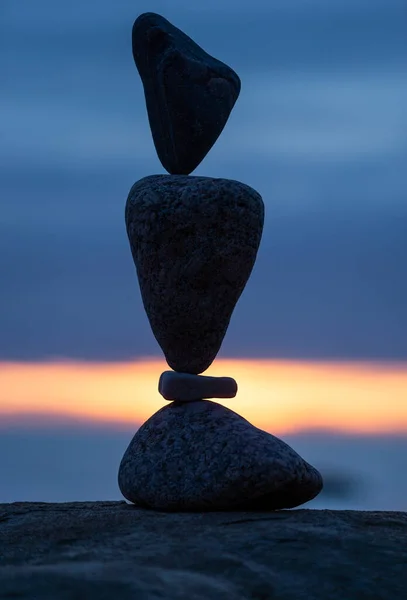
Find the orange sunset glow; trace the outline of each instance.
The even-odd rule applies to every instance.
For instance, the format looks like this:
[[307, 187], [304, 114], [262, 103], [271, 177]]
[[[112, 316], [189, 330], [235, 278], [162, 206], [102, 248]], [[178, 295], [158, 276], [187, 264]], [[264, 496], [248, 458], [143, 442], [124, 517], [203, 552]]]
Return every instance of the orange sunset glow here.
[[[239, 388], [237, 398], [221, 401], [256, 425], [277, 434], [309, 429], [331, 429], [352, 433], [376, 433], [407, 432], [407, 364], [394, 365], [359, 363], [294, 362], [273, 360], [220, 359], [207, 371], [207, 375], [235, 377]], [[169, 368], [163, 360], [146, 359], [132, 362], [118, 363], [87, 363], [67, 362], [27, 363], [0, 363], [0, 419], [12, 416], [17, 422], [19, 415], [31, 414], [72, 417], [117, 425], [141, 423], [167, 403], [157, 392], [159, 374]]]

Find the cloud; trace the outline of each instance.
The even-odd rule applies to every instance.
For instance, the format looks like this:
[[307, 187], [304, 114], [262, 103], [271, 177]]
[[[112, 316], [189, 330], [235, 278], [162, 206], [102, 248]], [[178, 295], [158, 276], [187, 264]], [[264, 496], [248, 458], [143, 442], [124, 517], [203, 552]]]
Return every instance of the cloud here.
[[144, 119], [135, 124], [131, 118], [127, 119], [120, 113], [113, 111], [105, 113], [91, 108], [71, 106], [61, 99], [52, 104], [41, 98], [33, 98], [29, 101], [12, 99], [7, 100], [3, 97], [0, 101], [0, 110], [4, 119], [2, 130], [2, 145], [0, 149], [0, 156], [3, 162], [13, 164], [19, 160], [27, 164], [57, 165], [80, 164], [85, 161], [87, 167], [109, 165], [112, 169], [115, 165], [131, 164], [135, 161], [148, 163], [154, 160], [155, 152], [148, 126]]
[[[229, 356], [396, 358], [407, 357], [405, 256], [406, 244], [404, 105], [406, 82], [400, 64], [404, 49], [403, 22], [397, 18], [397, 2], [381, 4], [382, 10], [354, 13], [364, 2], [325, 3], [323, 8], [304, 1], [304, 14], [278, 2], [243, 3], [228, 13], [223, 10], [231, 4], [208, 4], [213, 10], [196, 13], [197, 3], [167, 5], [176, 23], [237, 69], [243, 81], [242, 94], [222, 135], [196, 173], [246, 181], [263, 195], [266, 206], [266, 225], [256, 267], [233, 316], [222, 350]], [[150, 135], [141, 85], [130, 53], [130, 26], [136, 10], [144, 10], [145, 4], [101, 2], [97, 11], [75, 0], [60, 10], [53, 1], [2, 3], [1, 33], [2, 69], [0, 180], [2, 207], [0, 218], [0, 267], [2, 286], [0, 301], [0, 357], [23, 359], [58, 356], [117, 359], [160, 353], [143, 310], [124, 226], [123, 208], [130, 185], [145, 174], [162, 172]], [[166, 2], [158, 2], [146, 7], [155, 10]]]
[[[236, 160], [276, 159], [312, 161], [348, 161], [363, 160], [406, 152], [407, 144], [403, 129], [405, 100], [407, 100], [407, 80], [401, 73], [390, 75], [381, 72], [374, 75], [356, 73], [338, 76], [303, 74], [274, 75], [270, 73], [257, 73], [247, 77], [239, 104], [219, 143], [218, 158], [231, 153]], [[33, 98], [29, 101], [3, 98], [0, 102], [0, 109], [4, 117], [1, 158], [9, 163], [14, 161], [72, 164], [84, 162], [88, 165], [129, 165], [135, 161], [142, 161], [146, 168], [156, 159], [144, 109], [139, 108], [135, 118], [131, 113], [134, 108], [126, 105], [124, 113], [112, 107], [70, 106], [61, 98], [51, 105], [40, 98]]]
[[383, 73], [368, 74], [359, 72], [338, 75], [305, 73], [299, 74], [292, 73], [281, 75], [271, 72], [247, 76], [233, 125], [227, 129], [223, 141], [224, 152], [233, 150], [233, 156], [244, 156], [249, 159], [261, 158], [295, 160], [301, 159], [305, 162], [331, 162], [363, 160], [406, 152], [407, 144], [403, 126], [405, 119], [404, 105], [407, 100], [407, 80], [402, 73], [387, 74]]

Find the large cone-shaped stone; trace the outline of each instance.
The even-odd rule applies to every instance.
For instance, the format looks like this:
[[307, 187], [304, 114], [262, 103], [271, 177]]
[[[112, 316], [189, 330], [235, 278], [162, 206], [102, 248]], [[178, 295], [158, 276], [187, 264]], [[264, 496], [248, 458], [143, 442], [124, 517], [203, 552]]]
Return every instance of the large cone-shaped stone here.
[[249, 187], [236, 181], [203, 177], [157, 175], [144, 178], [134, 185], [129, 194], [126, 207], [126, 226], [137, 271], [144, 305], [154, 334], [164, 353], [170, 367], [177, 371], [197, 374], [206, 370], [214, 359], [220, 347], [234, 308], [252, 270], [261, 238], [264, 216], [263, 202], [259, 194]]
[[160, 15], [152, 13], [143, 13], [134, 23], [132, 35], [133, 56], [143, 83], [149, 120], [155, 146], [161, 163], [170, 174], [189, 174], [196, 168], [216, 141], [223, 129], [240, 92], [240, 79], [231, 68], [208, 54], [190, 38]]
[[298, 455], [293, 449], [280, 439], [255, 427], [236, 413], [214, 402], [208, 401], [197, 401], [189, 403], [173, 403], [158, 411], [138, 430], [125, 453], [119, 469], [119, 486], [124, 496], [133, 503], [154, 509], [170, 511], [241, 510], [259, 509], [269, 510], [295, 507], [314, 498], [322, 490], [322, 478], [318, 471]]

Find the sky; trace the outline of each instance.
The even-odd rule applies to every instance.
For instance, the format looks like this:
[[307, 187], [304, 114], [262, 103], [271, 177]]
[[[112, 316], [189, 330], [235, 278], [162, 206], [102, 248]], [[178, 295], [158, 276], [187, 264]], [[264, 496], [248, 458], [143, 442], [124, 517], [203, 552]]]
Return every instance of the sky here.
[[[129, 188], [143, 176], [164, 172], [154, 150], [147, 119], [142, 87], [131, 53], [131, 24], [145, 10], [159, 12], [197, 41], [206, 50], [235, 69], [242, 81], [241, 95], [219, 140], [193, 174], [237, 179], [255, 188], [263, 197], [266, 213], [263, 237], [254, 271], [237, 305], [213, 372], [236, 377], [240, 393], [231, 407], [257, 425], [282, 435], [322, 428], [353, 436], [407, 434], [407, 215], [405, 166], [407, 155], [407, 44], [405, 33], [407, 10], [404, 0], [344, 0], [158, 1], [100, 0], [96, 5], [75, 0], [63, 4], [50, 0], [0, 0], [0, 67], [2, 74], [0, 122], [0, 432], [20, 427], [37, 431], [39, 445], [44, 425], [48, 433], [65, 419], [71, 428], [77, 422], [122, 428], [142, 422], [162, 404], [156, 390], [159, 375], [166, 367], [144, 312], [124, 224], [124, 207]], [[7, 437], [19, 449], [21, 436]]]

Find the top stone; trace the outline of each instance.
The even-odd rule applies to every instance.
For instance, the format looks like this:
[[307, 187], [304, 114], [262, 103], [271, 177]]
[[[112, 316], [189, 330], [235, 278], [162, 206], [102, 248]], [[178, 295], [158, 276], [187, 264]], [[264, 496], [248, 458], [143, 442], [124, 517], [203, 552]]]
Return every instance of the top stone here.
[[227, 121], [240, 92], [240, 80], [237, 74], [228, 66], [208, 54], [190, 38], [160, 15], [152, 13], [144, 13], [137, 18], [133, 26], [132, 39], [133, 57], [143, 83], [149, 121], [156, 150], [163, 167], [171, 174], [190, 174], [200, 163], [217, 140]]

